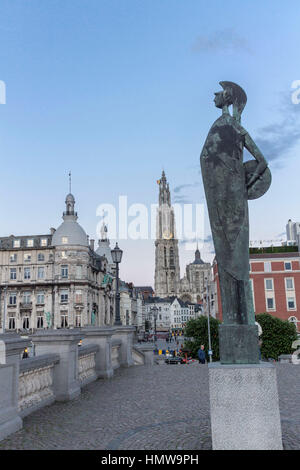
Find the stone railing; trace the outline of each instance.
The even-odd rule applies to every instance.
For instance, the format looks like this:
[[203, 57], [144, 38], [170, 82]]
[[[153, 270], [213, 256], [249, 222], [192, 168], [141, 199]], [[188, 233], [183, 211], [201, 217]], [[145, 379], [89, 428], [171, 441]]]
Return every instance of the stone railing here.
[[132, 349], [132, 355], [134, 362], [135, 365], [153, 365], [154, 363], [154, 359], [153, 346], [151, 345], [138, 345], [136, 343]]
[[92, 345], [80, 346], [78, 353], [78, 376], [81, 386], [83, 386], [97, 379], [96, 364], [96, 354], [99, 348], [97, 345], [90, 344]]
[[[116, 327], [89, 327], [81, 329], [70, 329], [46, 330], [38, 332], [25, 339], [14, 333], [7, 333], [0, 336], [0, 440], [22, 428], [22, 418], [44, 406], [49, 405], [55, 401], [65, 401], [73, 399], [80, 395], [82, 387], [99, 378], [111, 378], [118, 367], [128, 367], [138, 363], [147, 363], [147, 353], [139, 351], [133, 353], [133, 340], [135, 327], [123, 326]], [[21, 359], [24, 348], [28, 346], [31, 340], [34, 346], [36, 356], [32, 358]], [[133, 354], [139, 357], [139, 361], [133, 359]]]
[[50, 354], [37, 357], [25, 359], [20, 362], [19, 385], [18, 410], [21, 417], [23, 417], [44, 406], [49, 405], [55, 401], [55, 396], [53, 384], [53, 372], [55, 364], [59, 364], [60, 358], [58, 354]]

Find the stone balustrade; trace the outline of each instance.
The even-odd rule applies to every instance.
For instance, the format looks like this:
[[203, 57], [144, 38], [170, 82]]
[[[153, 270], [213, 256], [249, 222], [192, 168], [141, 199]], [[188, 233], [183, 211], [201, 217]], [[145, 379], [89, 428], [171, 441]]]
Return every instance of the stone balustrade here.
[[56, 401], [64, 401], [73, 399], [79, 395], [82, 387], [99, 378], [111, 378], [118, 367], [127, 367], [137, 364], [153, 364], [153, 358], [152, 347], [133, 346], [135, 327], [125, 326], [116, 327], [90, 327], [79, 329], [69, 329], [45, 330], [31, 335], [29, 339], [34, 343], [36, 356], [32, 358], [21, 359], [24, 348], [28, 346], [30, 340], [22, 338], [18, 335], [9, 333], [0, 336], [0, 440], [21, 428], [23, 417], [44, 406], [49, 405]]
[[85, 346], [80, 346], [78, 353], [78, 374], [79, 380], [81, 387], [93, 381], [97, 380], [96, 361], [96, 355], [98, 351], [99, 347], [93, 344]]
[[60, 359], [59, 355], [55, 354], [50, 354], [22, 360], [20, 363], [19, 386], [19, 392], [18, 405], [19, 415], [23, 417], [44, 406], [50, 405], [55, 401], [55, 397], [53, 381], [53, 374], [55, 365], [59, 363]]

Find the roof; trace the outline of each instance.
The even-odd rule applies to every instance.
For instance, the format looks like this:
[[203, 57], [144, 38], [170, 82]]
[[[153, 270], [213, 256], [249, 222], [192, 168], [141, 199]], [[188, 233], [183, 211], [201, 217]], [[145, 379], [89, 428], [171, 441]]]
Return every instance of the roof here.
[[[77, 217], [72, 215], [64, 215], [64, 221], [58, 228], [54, 234], [52, 238], [52, 245], [56, 246], [65, 245], [63, 244], [70, 245], [78, 245], [88, 247], [88, 242], [87, 235], [82, 227], [76, 221]], [[63, 243], [63, 237], [67, 237], [67, 243]]]

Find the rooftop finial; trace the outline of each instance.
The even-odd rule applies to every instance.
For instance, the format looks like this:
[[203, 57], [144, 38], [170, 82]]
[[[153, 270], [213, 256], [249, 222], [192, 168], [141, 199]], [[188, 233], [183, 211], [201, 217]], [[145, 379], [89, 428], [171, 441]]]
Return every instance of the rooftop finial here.
[[71, 193], [71, 171], [69, 171], [69, 193]]

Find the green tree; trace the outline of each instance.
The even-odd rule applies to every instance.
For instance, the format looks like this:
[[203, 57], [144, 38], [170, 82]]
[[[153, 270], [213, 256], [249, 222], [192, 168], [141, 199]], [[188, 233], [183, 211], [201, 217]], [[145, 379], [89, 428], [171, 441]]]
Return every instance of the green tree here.
[[[185, 341], [184, 347], [190, 350], [193, 357], [197, 358], [197, 352], [201, 345], [204, 345], [206, 354], [208, 360], [208, 352], [209, 348], [208, 339], [208, 333], [207, 316], [201, 316], [197, 318], [189, 320], [186, 325], [184, 331], [184, 335], [190, 339]], [[210, 316], [211, 346], [212, 344], [213, 357], [212, 355], [213, 360], [219, 360], [219, 328], [220, 322], [214, 318]]]
[[277, 360], [281, 354], [289, 354], [293, 353], [292, 346], [293, 341], [297, 339], [297, 335], [295, 326], [292, 322], [284, 321], [267, 313], [264, 313], [256, 315], [256, 321], [261, 325], [263, 333], [261, 337], [262, 343], [261, 349], [262, 357], [267, 359], [270, 358]]

